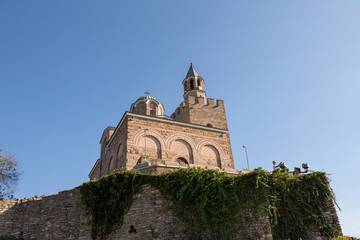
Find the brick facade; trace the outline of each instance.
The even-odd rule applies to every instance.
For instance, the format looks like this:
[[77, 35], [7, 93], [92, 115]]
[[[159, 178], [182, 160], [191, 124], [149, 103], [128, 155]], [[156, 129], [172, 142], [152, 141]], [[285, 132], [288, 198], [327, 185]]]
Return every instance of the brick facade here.
[[[236, 171], [235, 169], [229, 134], [228, 130], [192, 124], [183, 123], [167, 119], [127, 112], [125, 114], [108, 142], [106, 147], [102, 147], [104, 153], [93, 169], [90, 175], [91, 180], [110, 173], [116, 169], [124, 167], [128, 169], [132, 169], [138, 164], [146, 162], [162, 164], [182, 164], [178, 159], [185, 159], [188, 166], [197, 166], [205, 168], [216, 168], [227, 171]], [[145, 155], [145, 133], [146, 135], [146, 158]], [[110, 131], [104, 131], [105, 135]]]

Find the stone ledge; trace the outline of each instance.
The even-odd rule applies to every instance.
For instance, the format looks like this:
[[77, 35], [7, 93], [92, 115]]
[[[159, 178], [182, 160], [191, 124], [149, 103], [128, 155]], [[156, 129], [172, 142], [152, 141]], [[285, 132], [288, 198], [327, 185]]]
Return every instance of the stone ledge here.
[[159, 163], [151, 164], [150, 162], [146, 162], [146, 163], [139, 164], [134, 167], [135, 170], [143, 171], [145, 170], [149, 170], [153, 168], [158, 168], [158, 167], [162, 168], [175, 169], [183, 168], [184, 169], [190, 167], [198, 167], [211, 170], [218, 170], [221, 172], [225, 172], [230, 175], [232, 175], [245, 174], [250, 172], [249, 170], [245, 170], [239, 171], [235, 169], [227, 168], [220, 169], [219, 167], [205, 166], [205, 167], [200, 165], [190, 164], [188, 165], [190, 166], [182, 166], [177, 163]]

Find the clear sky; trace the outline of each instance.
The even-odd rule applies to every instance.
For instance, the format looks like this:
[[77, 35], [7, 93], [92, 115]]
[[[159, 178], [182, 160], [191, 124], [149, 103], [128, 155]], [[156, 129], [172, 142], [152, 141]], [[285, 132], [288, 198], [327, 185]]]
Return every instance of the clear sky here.
[[182, 101], [182, 83], [189, 66], [189, 57], [193, 58], [194, 67], [205, 80], [207, 96], [225, 101], [236, 169], [247, 167], [243, 145], [247, 145], [251, 168], [260, 167], [271, 171], [272, 160], [285, 161], [291, 169], [307, 161], [313, 170], [323, 170], [331, 174], [331, 183], [342, 211], [338, 213], [344, 233], [360, 236], [359, 208], [360, 104], [360, 1], [305, 0], [301, 1], [239, 1], [167, 1], [139, 1], [84, 1], [18, 1], [2, 0], [0, 7], [0, 146], [15, 155], [20, 160], [22, 175], [15, 196], [19, 198], [53, 194], [79, 185], [88, 179], [88, 174], [99, 155], [99, 141], [103, 130], [108, 126], [115, 126], [133, 102], [147, 90], [165, 105], [165, 114], [170, 115]]

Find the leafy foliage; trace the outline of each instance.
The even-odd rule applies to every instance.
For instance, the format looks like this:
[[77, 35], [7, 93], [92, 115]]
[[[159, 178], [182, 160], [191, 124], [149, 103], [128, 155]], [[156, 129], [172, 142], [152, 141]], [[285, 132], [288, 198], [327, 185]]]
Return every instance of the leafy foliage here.
[[337, 237], [331, 239], [333, 240], [360, 240], [359, 238], [346, 236], [339, 236]]
[[186, 222], [191, 226], [198, 226], [200, 229], [199, 235], [207, 229], [210, 230], [212, 237], [216, 239], [233, 239], [238, 231], [241, 218], [244, 218], [245, 211], [249, 211], [256, 216], [260, 209], [267, 201], [266, 191], [263, 189], [263, 185], [258, 185], [259, 174], [256, 172], [249, 174], [236, 177], [231, 177], [226, 174], [213, 170], [206, 170], [199, 168], [191, 168], [187, 169], [180, 169], [172, 173], [167, 173], [160, 176], [157, 186], [165, 197], [169, 198], [177, 216]]
[[273, 237], [277, 239], [306, 239], [306, 230], [308, 226], [317, 226], [325, 236], [333, 237], [334, 233], [329, 222], [325, 217], [325, 212], [328, 202], [334, 199], [327, 177], [322, 171], [304, 175], [296, 175], [275, 171], [271, 174], [261, 169], [257, 169], [247, 174], [233, 177], [215, 170], [206, 170], [199, 168], [188, 168], [157, 175], [147, 175], [132, 171], [118, 171], [113, 174], [103, 177], [96, 181], [91, 181], [83, 184], [80, 188], [83, 204], [91, 218], [90, 222], [92, 226], [92, 237], [104, 239], [114, 230], [115, 226], [122, 224], [124, 216], [131, 206], [134, 196], [141, 188], [142, 184], [150, 184], [161, 192], [178, 218], [184, 221], [192, 232], [194, 237], [202, 236], [205, 232], [210, 234], [213, 239], [233, 239], [249, 214], [261, 221], [261, 216], [269, 215], [271, 222]]
[[17, 160], [13, 157], [7, 154], [1, 155], [2, 150], [0, 147], [0, 199], [2, 199], [8, 197], [12, 198], [12, 194], [16, 185], [16, 184], [19, 179], [19, 173], [17, 169]]
[[328, 218], [327, 220], [325, 213], [328, 208], [328, 202], [335, 199], [332, 190], [329, 185], [329, 180], [324, 172], [314, 172], [310, 174], [299, 175], [295, 175], [278, 170], [269, 175], [270, 203], [278, 213], [271, 216], [273, 237], [276, 239], [307, 239], [306, 233], [307, 227], [313, 225], [317, 226], [323, 236], [332, 237], [335, 235]]
[[25, 239], [21, 236], [17, 237], [15, 237], [11, 235], [4, 234], [0, 234], [0, 240], [22, 240]]
[[115, 226], [122, 224], [125, 212], [129, 209], [133, 201], [133, 196], [139, 191], [145, 177], [146, 176], [133, 171], [119, 171], [114, 174], [102, 177], [97, 181], [91, 181], [83, 184], [80, 188], [80, 192], [82, 196], [82, 201], [86, 208], [86, 211], [91, 217], [90, 223], [92, 227], [92, 238], [96, 239], [99, 234], [101, 239], [106, 239], [107, 235], [112, 232]]

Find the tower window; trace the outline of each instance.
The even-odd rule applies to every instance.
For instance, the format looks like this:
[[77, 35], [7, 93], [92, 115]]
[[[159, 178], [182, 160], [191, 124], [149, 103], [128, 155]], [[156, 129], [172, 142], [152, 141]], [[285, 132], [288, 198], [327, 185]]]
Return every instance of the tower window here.
[[189, 90], [187, 88], [187, 81], [186, 83], [185, 81], [184, 86], [185, 91]]
[[196, 85], [201, 86], [200, 80], [198, 78], [197, 83], [198, 84]]
[[190, 81], [190, 89], [193, 90], [194, 88], [194, 81], [192, 78]]

